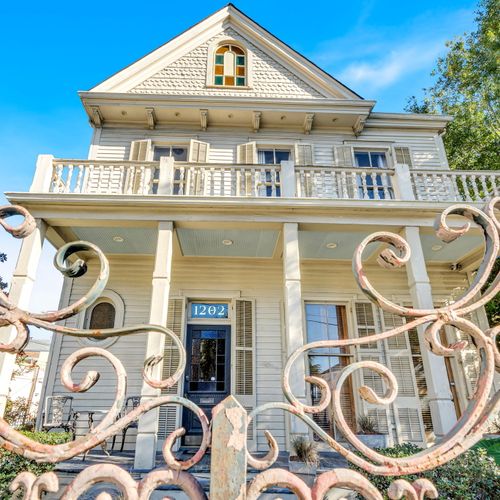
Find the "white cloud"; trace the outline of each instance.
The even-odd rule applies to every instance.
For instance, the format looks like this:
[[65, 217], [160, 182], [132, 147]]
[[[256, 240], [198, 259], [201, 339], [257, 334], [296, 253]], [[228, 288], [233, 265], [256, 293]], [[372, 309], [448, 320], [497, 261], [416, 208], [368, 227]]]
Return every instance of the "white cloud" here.
[[387, 87], [397, 82], [402, 78], [426, 68], [434, 62], [439, 54], [442, 50], [444, 41], [438, 41], [426, 46], [421, 45], [402, 47], [396, 50], [391, 51], [386, 55], [369, 62], [360, 61], [349, 64], [339, 75], [340, 80], [349, 85], [356, 86], [361, 86], [366, 90], [376, 90]]
[[318, 50], [311, 57], [346, 84], [364, 93], [389, 88], [413, 73], [430, 72], [438, 56], [445, 51], [445, 41], [471, 28], [473, 17], [472, 11], [465, 9], [450, 11], [438, 10], [425, 12], [414, 18], [399, 20], [397, 25], [370, 25], [369, 14], [372, 6], [368, 3], [367, 12], [362, 12], [350, 31], [335, 39], [325, 41], [319, 45]]

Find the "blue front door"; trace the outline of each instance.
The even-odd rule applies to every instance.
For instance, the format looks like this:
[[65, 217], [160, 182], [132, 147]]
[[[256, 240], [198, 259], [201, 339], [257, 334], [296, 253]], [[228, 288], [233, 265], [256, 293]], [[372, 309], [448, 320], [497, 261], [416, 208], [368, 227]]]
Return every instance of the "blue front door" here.
[[[188, 325], [186, 344], [187, 356], [187, 364], [184, 387], [185, 397], [198, 405], [206, 414], [210, 420], [213, 407], [228, 396], [230, 391], [230, 326], [208, 326]], [[189, 410], [183, 408], [183, 426], [186, 430], [184, 445], [191, 446], [196, 446], [201, 443], [202, 431], [198, 418]]]

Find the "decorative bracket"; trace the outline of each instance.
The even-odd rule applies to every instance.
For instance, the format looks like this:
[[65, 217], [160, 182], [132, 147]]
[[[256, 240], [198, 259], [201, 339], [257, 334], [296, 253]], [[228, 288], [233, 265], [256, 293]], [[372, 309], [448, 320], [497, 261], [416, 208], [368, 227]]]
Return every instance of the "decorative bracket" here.
[[305, 135], [309, 135], [312, 129], [315, 115], [314, 113], [306, 113], [303, 126], [304, 130]]
[[155, 129], [157, 122], [157, 120], [154, 108], [150, 107], [146, 107], [146, 113], [148, 125], [149, 129], [151, 130]]

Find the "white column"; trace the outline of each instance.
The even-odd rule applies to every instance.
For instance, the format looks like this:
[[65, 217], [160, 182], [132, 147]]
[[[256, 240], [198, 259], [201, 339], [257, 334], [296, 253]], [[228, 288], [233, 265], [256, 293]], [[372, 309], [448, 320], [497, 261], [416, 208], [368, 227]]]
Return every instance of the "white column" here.
[[[170, 286], [173, 240], [173, 225], [171, 221], [165, 222], [161, 221], [158, 226], [158, 237], [152, 283], [152, 290], [149, 323], [166, 327]], [[156, 454], [159, 409], [150, 411], [139, 419], [134, 468], [138, 469], [147, 470], [154, 468]], [[150, 332], [148, 336], [145, 359], [153, 355], [163, 355], [165, 342], [165, 335], [158, 332]], [[143, 398], [159, 396], [161, 390], [150, 387], [147, 383], [143, 383], [141, 394]], [[162, 367], [159, 363], [152, 374], [155, 379], [161, 379]]]
[[394, 187], [396, 199], [401, 200], [415, 200], [412, 183], [410, 170], [408, 165], [404, 164], [395, 164], [395, 173], [394, 177], [395, 181]]
[[296, 189], [295, 168], [294, 161], [282, 161], [281, 164], [280, 174], [281, 190], [281, 196], [285, 198], [294, 198], [296, 195]]
[[54, 155], [38, 155], [35, 172], [32, 184], [30, 188], [30, 192], [47, 193], [50, 191], [50, 187], [52, 179], [53, 171], [53, 165]]
[[160, 157], [159, 175], [158, 190], [158, 194], [167, 195], [173, 195], [174, 165], [174, 157]]
[[[22, 309], [29, 310], [31, 296], [45, 237], [46, 229], [46, 223], [40, 219], [36, 219], [36, 229], [26, 238], [22, 242], [21, 248], [13, 277], [11, 283], [9, 294], [9, 300]], [[4, 353], [0, 353], [0, 417], [4, 414], [6, 401], [9, 393], [9, 389], [16, 358], [15, 354]], [[4, 343], [13, 340], [16, 335], [16, 330], [13, 326], [0, 329], [0, 342]]]
[[[424, 340], [425, 325], [418, 328], [418, 334], [428, 392], [429, 402], [434, 431], [437, 438], [444, 436], [453, 426], [456, 422], [456, 414], [449, 383], [444, 358], [433, 354], [426, 346]], [[402, 234], [411, 247], [411, 261], [406, 265], [408, 281], [414, 307], [419, 308], [430, 309], [434, 307], [433, 303], [431, 285], [427, 271], [418, 227], [405, 227]]]
[[[301, 284], [300, 261], [298, 233], [298, 223], [283, 223], [283, 258], [284, 290], [285, 333], [287, 357], [304, 344], [303, 324], [304, 325]], [[293, 394], [301, 401], [306, 402], [305, 360], [302, 356], [294, 364], [290, 376], [290, 386]], [[308, 435], [308, 429], [298, 418], [291, 418], [291, 434], [303, 434]]]

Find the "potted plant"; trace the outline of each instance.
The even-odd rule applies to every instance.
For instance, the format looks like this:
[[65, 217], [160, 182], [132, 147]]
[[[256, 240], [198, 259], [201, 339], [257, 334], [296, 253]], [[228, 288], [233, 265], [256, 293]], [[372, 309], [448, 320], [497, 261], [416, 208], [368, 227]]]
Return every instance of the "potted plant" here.
[[388, 436], [379, 432], [378, 427], [377, 421], [368, 415], [364, 415], [359, 417], [357, 421], [358, 427], [358, 431], [357, 438], [361, 441], [367, 446], [371, 448], [384, 448], [388, 446]]
[[319, 457], [316, 443], [314, 441], [310, 440], [303, 436], [297, 436], [292, 439], [291, 444], [293, 452], [289, 458], [289, 471], [296, 474], [315, 475], [319, 464]]

